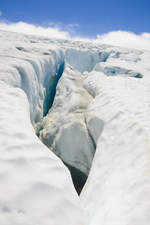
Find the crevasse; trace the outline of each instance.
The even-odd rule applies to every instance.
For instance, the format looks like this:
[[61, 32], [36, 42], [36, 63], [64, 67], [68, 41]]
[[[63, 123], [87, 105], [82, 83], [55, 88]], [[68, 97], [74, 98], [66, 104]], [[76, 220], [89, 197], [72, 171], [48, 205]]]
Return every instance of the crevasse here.
[[[102, 60], [101, 54], [74, 50], [75, 49], [65, 50], [65, 60], [66, 68], [62, 65], [59, 70], [58, 74], [58, 78], [61, 77], [59, 85], [57, 86], [58, 80], [58, 79], [54, 82], [49, 82], [49, 89], [46, 96], [44, 104], [44, 108], [47, 107], [46, 113], [44, 113], [44, 117], [41, 122], [37, 124], [36, 129], [37, 134], [44, 144], [52, 150], [64, 163], [70, 170], [74, 185], [78, 193], [80, 193], [87, 179], [92, 163], [96, 148], [96, 143], [92, 136], [94, 132], [90, 132], [90, 125], [88, 129], [88, 124], [86, 122], [86, 111], [88, 106], [92, 100], [91, 96], [83, 86], [83, 72], [92, 70], [96, 63]], [[56, 89], [56, 85], [57, 91], [53, 106], [52, 105], [52, 99], [54, 99]], [[91, 127], [94, 120], [91, 119]], [[98, 117], [96, 121], [99, 121]], [[63, 75], [61, 78], [62, 73]]]

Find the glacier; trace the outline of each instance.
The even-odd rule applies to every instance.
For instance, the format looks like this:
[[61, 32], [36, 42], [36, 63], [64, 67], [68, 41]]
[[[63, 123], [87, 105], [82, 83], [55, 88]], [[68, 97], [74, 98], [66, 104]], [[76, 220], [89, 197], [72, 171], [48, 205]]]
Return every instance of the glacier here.
[[149, 114], [150, 108], [150, 74], [150, 52], [145, 50], [129, 49], [92, 42], [52, 39], [40, 36], [26, 35], [5, 31], [0, 31], [0, 143], [0, 224], [5, 225], [61, 225], [68, 223], [72, 225], [135, 225], [149, 225], [150, 215], [150, 173], [150, 118]]

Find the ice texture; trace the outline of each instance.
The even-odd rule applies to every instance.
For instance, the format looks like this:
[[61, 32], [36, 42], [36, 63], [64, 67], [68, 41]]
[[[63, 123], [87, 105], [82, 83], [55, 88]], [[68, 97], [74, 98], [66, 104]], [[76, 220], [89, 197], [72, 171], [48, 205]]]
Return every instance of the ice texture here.
[[[0, 225], [67, 225], [149, 225], [150, 217], [150, 109], [150, 68], [149, 64], [150, 52], [146, 51], [123, 49], [118, 47], [78, 41], [49, 39], [44, 37], [32, 36], [0, 31], [0, 145]], [[73, 182], [80, 182], [76, 176], [76, 181], [71, 179], [70, 173], [65, 164], [72, 173], [82, 176], [84, 183], [84, 175], [89, 177], [79, 197], [74, 189]]]

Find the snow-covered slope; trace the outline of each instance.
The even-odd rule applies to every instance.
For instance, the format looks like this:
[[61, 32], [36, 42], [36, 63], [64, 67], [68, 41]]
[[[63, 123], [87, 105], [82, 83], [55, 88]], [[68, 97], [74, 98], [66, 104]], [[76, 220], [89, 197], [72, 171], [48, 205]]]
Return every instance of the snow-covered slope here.
[[[41, 225], [45, 224], [54, 225], [66, 224], [75, 225], [87, 224], [92, 225], [149, 225], [150, 217], [150, 128], [150, 102], [150, 68], [149, 64], [150, 52], [135, 50], [123, 49], [116, 47], [91, 43], [63, 40], [57, 40], [34, 36], [29, 36], [8, 32], [0, 31], [0, 140], [0, 224], [7, 225]], [[65, 165], [69, 168], [73, 179], [72, 183], [69, 171]], [[78, 192], [80, 197], [76, 194], [73, 182]], [[87, 183], [83, 187], [88, 175]]]

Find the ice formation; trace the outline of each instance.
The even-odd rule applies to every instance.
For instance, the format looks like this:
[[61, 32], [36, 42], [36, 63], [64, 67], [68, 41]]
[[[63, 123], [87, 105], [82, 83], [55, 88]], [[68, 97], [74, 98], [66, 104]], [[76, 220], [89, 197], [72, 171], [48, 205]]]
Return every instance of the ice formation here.
[[150, 52], [144, 51], [124, 49], [117, 47], [78, 41], [49, 39], [47, 38], [0, 31], [0, 148], [1, 152], [0, 159], [0, 225], [67, 225], [125, 225], [149, 225], [150, 217], [150, 131], [150, 102], [150, 68], [149, 64]]

